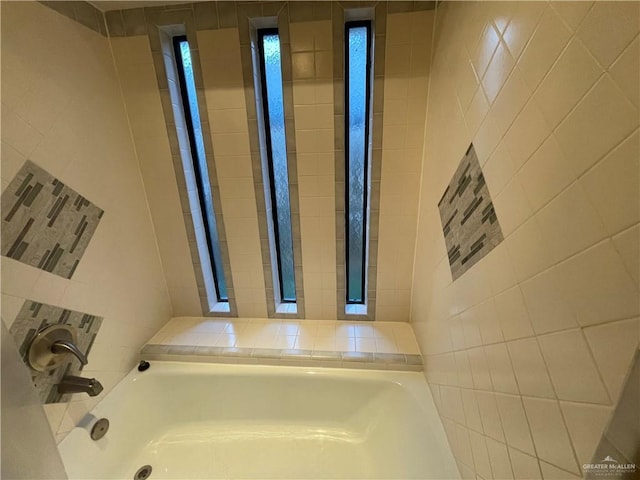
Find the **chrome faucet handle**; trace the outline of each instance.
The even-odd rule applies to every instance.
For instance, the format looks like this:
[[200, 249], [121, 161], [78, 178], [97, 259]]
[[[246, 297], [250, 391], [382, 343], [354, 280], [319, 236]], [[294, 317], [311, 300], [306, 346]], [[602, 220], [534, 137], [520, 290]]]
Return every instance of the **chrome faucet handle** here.
[[66, 340], [56, 340], [51, 346], [51, 353], [58, 354], [71, 353], [80, 361], [81, 365], [85, 366], [88, 362], [86, 357], [73, 342]]

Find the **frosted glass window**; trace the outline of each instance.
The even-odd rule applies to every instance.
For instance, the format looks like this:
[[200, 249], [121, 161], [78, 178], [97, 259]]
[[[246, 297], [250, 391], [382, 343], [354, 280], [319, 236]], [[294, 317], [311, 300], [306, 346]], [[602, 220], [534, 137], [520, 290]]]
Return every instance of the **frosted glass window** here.
[[365, 303], [367, 219], [369, 134], [370, 64], [370, 38], [371, 22], [348, 22], [346, 26], [345, 78], [346, 146], [346, 243], [347, 303]]
[[227, 290], [213, 204], [213, 200], [210, 183], [199, 112], [192, 62], [189, 45], [186, 37], [174, 37], [174, 44], [176, 61], [181, 90], [183, 107], [189, 139], [202, 217], [202, 223], [205, 229], [207, 245], [213, 269], [213, 275], [218, 301], [228, 301]]
[[271, 200], [273, 213], [281, 302], [295, 302], [296, 297], [293, 249], [286, 143], [280, 42], [278, 33], [276, 29], [259, 30], [259, 45], [261, 66], [262, 86], [265, 132], [269, 168]]

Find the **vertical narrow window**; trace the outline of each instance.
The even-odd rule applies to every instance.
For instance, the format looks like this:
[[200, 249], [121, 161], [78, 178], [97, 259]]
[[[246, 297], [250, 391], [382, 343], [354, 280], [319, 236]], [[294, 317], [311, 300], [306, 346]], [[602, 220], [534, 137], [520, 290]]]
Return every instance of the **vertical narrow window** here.
[[199, 112], [191, 55], [188, 41], [185, 36], [178, 36], [173, 38], [173, 43], [187, 132], [195, 176], [195, 181], [202, 219], [195, 219], [196, 231], [200, 220], [203, 227], [206, 240], [206, 247], [209, 257], [217, 302], [228, 302], [228, 297], [219, 242], [210, 183]]
[[271, 203], [276, 251], [279, 285], [280, 302], [291, 303], [296, 301], [293, 248], [289, 191], [283, 96], [283, 86], [281, 62], [280, 41], [277, 29], [260, 29], [258, 33], [258, 42], [264, 123]]
[[367, 240], [368, 215], [369, 139], [371, 85], [371, 21], [355, 21], [345, 23], [345, 157], [346, 174], [345, 191], [346, 240], [346, 275], [347, 279], [346, 298], [347, 304], [364, 304], [366, 300]]

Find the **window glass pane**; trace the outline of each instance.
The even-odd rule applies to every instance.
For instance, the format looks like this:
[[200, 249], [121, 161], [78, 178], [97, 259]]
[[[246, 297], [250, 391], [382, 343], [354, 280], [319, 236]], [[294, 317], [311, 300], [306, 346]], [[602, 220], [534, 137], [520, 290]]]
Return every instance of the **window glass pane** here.
[[280, 44], [278, 33], [262, 35], [262, 40], [264, 79], [267, 96], [267, 126], [271, 152], [272, 195], [274, 199], [276, 238], [278, 246], [278, 254], [281, 294], [282, 301], [292, 301], [296, 300], [290, 203], [289, 194], [285, 126], [283, 99], [283, 86], [281, 68]]
[[367, 67], [369, 46], [367, 26], [348, 27], [347, 50], [347, 100], [348, 104], [347, 119], [348, 160], [347, 169], [348, 174], [347, 221], [347, 301], [351, 303], [363, 303], [365, 282], [365, 244], [367, 223], [366, 212], [367, 184], [367, 156], [368, 146], [367, 133], [368, 111], [368, 71]]
[[188, 110], [191, 117], [186, 119], [192, 131], [195, 144], [195, 156], [194, 160], [196, 173], [199, 177], [199, 194], [201, 202], [204, 223], [208, 238], [210, 252], [213, 257], [212, 261], [214, 270], [214, 277], [219, 301], [228, 301], [228, 297], [218, 236], [212, 196], [199, 113], [192, 61], [188, 42], [184, 40], [179, 42], [180, 58], [184, 82], [186, 89], [186, 97], [188, 101]]

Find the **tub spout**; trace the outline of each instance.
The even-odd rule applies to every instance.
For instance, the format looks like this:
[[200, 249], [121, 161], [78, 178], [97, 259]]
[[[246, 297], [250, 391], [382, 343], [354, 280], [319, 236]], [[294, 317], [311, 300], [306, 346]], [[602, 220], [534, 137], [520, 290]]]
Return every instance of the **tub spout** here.
[[68, 375], [64, 377], [58, 385], [58, 392], [62, 394], [71, 393], [86, 393], [90, 396], [95, 396], [101, 393], [104, 387], [94, 378], [86, 378]]

